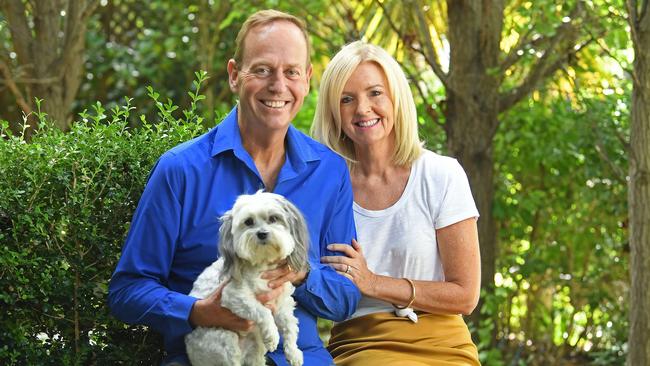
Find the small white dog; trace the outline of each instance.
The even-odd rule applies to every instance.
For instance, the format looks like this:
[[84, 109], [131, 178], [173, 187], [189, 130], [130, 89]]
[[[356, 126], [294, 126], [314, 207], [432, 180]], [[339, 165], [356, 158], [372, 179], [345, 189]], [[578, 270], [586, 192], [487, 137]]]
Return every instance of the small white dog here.
[[307, 258], [309, 237], [305, 221], [299, 210], [282, 196], [271, 193], [257, 192], [256, 194], [239, 196], [232, 209], [223, 215], [220, 231], [219, 250], [221, 257], [202, 272], [194, 283], [190, 296], [205, 298], [212, 294], [223, 281], [229, 280], [222, 291], [221, 304], [240, 317], [254, 322], [255, 326], [251, 332], [235, 332], [220, 328], [198, 327], [185, 337], [187, 352], [193, 366], [222, 365], [265, 365], [265, 353], [276, 349], [279, 342], [279, 330], [283, 333], [285, 357], [292, 366], [303, 365], [303, 355], [297, 345], [298, 331], [298, 320], [293, 314], [295, 303], [292, 296], [295, 287], [289, 282], [285, 282], [283, 294], [276, 300], [276, 311], [275, 315], [255, 298], [257, 293], [268, 291], [268, 281], [260, 278], [262, 273], [277, 266], [277, 262], [286, 259], [293, 271], [303, 271], [309, 268]]

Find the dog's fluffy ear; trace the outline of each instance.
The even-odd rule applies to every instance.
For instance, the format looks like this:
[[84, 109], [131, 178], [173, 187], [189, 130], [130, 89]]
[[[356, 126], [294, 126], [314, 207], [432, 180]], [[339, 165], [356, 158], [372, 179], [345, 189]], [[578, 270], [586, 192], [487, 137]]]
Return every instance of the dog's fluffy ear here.
[[309, 269], [308, 255], [309, 245], [309, 234], [306, 222], [301, 212], [292, 203], [285, 199], [283, 203], [291, 234], [295, 242], [295, 246], [293, 251], [288, 258], [288, 262], [293, 269], [297, 271], [308, 271]]
[[221, 275], [228, 278], [233, 276], [231, 272], [236, 270], [238, 260], [235, 251], [235, 247], [232, 232], [232, 223], [233, 219], [232, 211], [228, 211], [220, 218], [221, 222], [221, 226], [219, 230], [219, 244], [218, 249], [219, 255], [224, 258], [224, 266]]

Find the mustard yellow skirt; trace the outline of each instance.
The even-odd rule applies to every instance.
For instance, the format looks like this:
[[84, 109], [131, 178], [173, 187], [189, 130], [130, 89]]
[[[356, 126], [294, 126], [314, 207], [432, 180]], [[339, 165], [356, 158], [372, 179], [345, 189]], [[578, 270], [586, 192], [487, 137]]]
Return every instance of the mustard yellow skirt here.
[[334, 358], [335, 364], [341, 366], [401, 365], [408, 366], [424, 365], [447, 366], [473, 366], [480, 365], [477, 348], [472, 341], [469, 331], [461, 316], [433, 314], [418, 312], [418, 323], [414, 323], [406, 318], [397, 317], [392, 313], [385, 312], [366, 315], [337, 324], [332, 328], [328, 349]]

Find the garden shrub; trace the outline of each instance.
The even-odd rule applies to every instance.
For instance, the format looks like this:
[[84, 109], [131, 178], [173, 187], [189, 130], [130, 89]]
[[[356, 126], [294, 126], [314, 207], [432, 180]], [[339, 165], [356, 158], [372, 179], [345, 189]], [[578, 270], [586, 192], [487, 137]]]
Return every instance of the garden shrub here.
[[[134, 211], [150, 170], [159, 156], [166, 150], [203, 132], [202, 121], [196, 114], [196, 103], [203, 96], [190, 92], [193, 107], [182, 112], [182, 117], [175, 117], [180, 111], [170, 102], [158, 102], [159, 95], [149, 88], [149, 96], [155, 100], [158, 108], [158, 120], [153, 124], [140, 115], [143, 126], [137, 130], [128, 127], [133, 110], [127, 97], [125, 105], [106, 112], [100, 102], [94, 105], [91, 112], [85, 111], [67, 134], [55, 129], [42, 112], [34, 113], [40, 127], [28, 143], [22, 136], [10, 134], [7, 121], [0, 121], [0, 312], [0, 365], [160, 364], [161, 356], [161, 337], [141, 326], [129, 326], [112, 317], [106, 304], [108, 282], [117, 262]], [[197, 91], [206, 74], [197, 72], [198, 81], [194, 85]]]

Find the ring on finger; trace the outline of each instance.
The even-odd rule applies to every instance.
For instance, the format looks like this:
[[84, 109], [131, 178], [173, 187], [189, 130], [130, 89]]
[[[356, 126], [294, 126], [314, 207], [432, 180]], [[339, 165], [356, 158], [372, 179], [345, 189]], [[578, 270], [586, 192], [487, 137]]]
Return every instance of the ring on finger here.
[[347, 267], [345, 272], [347, 275], [350, 271], [350, 265], [347, 265]]
[[289, 272], [293, 272], [293, 269], [290, 264], [287, 263], [287, 265]]

